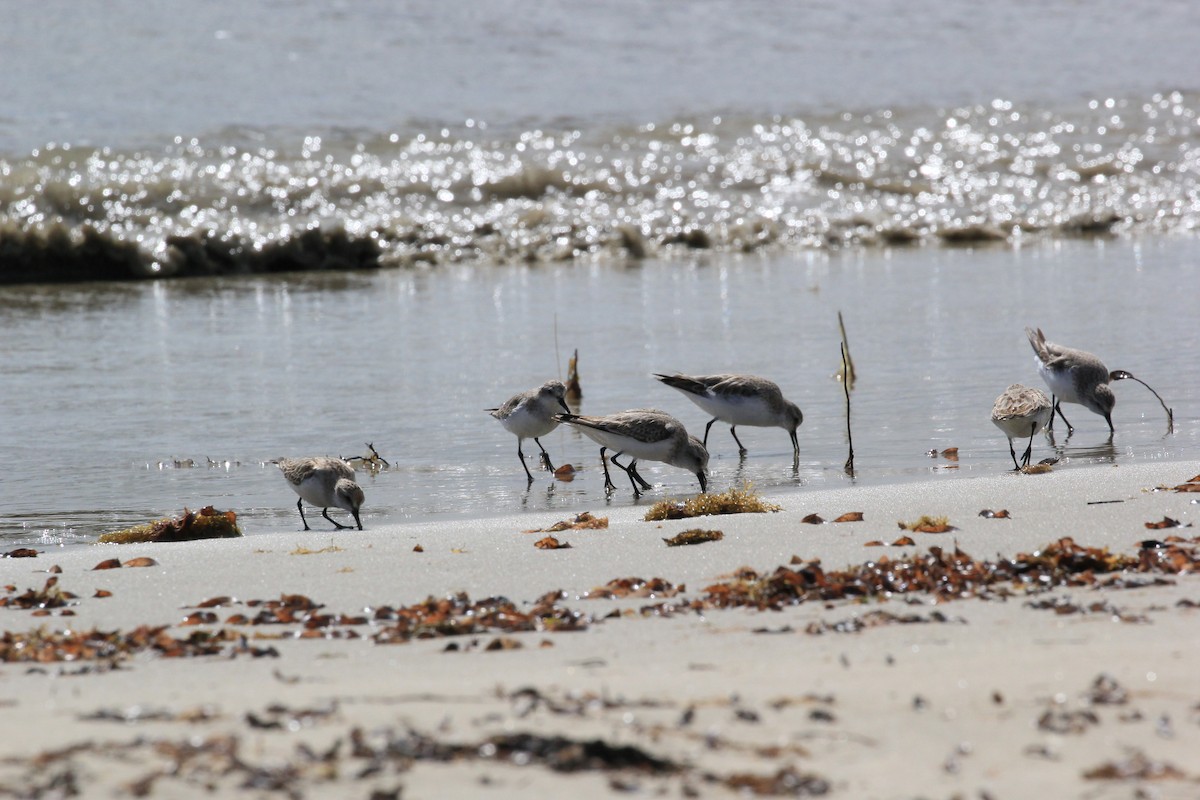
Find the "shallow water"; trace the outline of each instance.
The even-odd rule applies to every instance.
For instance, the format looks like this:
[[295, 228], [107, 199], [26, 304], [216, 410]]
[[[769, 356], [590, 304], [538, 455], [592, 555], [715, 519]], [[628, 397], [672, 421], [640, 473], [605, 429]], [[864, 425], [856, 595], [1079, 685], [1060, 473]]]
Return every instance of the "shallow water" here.
[[[1120, 1], [981, 4], [975, 2], [750, 4], [721, 0], [674, 5], [497, 2], [459, 7], [438, 2], [118, 3], [11, 7], [0, 30], [0, 284], [0, 324], [0, 542], [79, 543], [107, 530], [209, 504], [237, 510], [251, 534], [298, 529], [294, 498], [268, 460], [282, 455], [363, 453], [371, 441], [394, 468], [364, 479], [367, 525], [439, 517], [604, 507], [596, 446], [566, 430], [545, 437], [553, 457], [582, 467], [576, 482], [525, 484], [513, 439], [481, 410], [564, 371], [571, 351], [580, 349], [585, 414], [656, 404], [701, 431], [706, 418], [650, 372], [747, 370], [774, 378], [806, 413], [796, 471], [784, 431], [745, 429], [750, 456], [740, 464], [725, 425], [713, 426], [713, 489], [750, 482], [771, 494], [848, 483], [835, 312], [844, 311], [859, 378], [852, 400], [858, 483], [993, 473], [1010, 465], [1006, 444], [987, 418], [993, 398], [1012, 381], [1038, 384], [1022, 329], [1030, 323], [1148, 381], [1176, 408], [1176, 433], [1166, 437], [1162, 409], [1140, 385], [1120, 383], [1112, 444], [1100, 418], [1074, 408], [1075, 437], [1034, 451], [1089, 463], [1196, 457], [1198, 367], [1195, 304], [1200, 258], [1200, 74], [1191, 69], [1200, 21], [1190, 2], [1163, 2], [1132, 15]], [[120, 284], [37, 285], [44, 278], [257, 272], [281, 274]], [[681, 471], [646, 465], [658, 497], [694, 492], [695, 481]], [[958, 463], [924, 453], [957, 445]], [[610, 502], [633, 502], [624, 486]]]
[[[1022, 326], [1041, 325], [1052, 341], [1088, 349], [1150, 383], [1176, 409], [1176, 433], [1166, 436], [1165, 414], [1151, 394], [1133, 382], [1117, 383], [1116, 434], [1110, 445], [1104, 420], [1076, 406], [1066, 408], [1077, 433], [1053, 448], [1039, 435], [1034, 459], [1058, 455], [1069, 464], [1195, 458], [1200, 452], [1200, 359], [1196, 358], [1195, 296], [1200, 249], [1192, 240], [1159, 237], [1147, 240], [1065, 241], [1025, 248], [912, 248], [762, 257], [393, 271], [53, 287], [10, 287], [0, 291], [0, 333], [7, 355], [0, 369], [0, 407], [6, 409], [0, 456], [11, 467], [1, 479], [0, 542], [77, 543], [109, 530], [208, 504], [237, 511], [247, 533], [297, 530], [295, 497], [268, 460], [289, 454], [361, 455], [371, 441], [393, 468], [364, 478], [364, 525], [553, 509], [567, 514], [634, 502], [623, 475], [615, 474], [619, 492], [606, 501], [596, 445], [562, 428], [543, 439], [556, 463], [570, 462], [582, 470], [573, 483], [556, 482], [543, 472], [528, 492], [511, 437], [482, 410], [564, 371], [573, 349], [579, 349], [584, 414], [658, 405], [700, 433], [707, 418], [686, 399], [650, 378], [653, 371], [747, 371], [773, 378], [804, 411], [799, 469], [792, 471], [789, 437], [781, 429], [740, 429], [750, 455], [740, 463], [726, 425], [715, 424], [711, 436], [711, 489], [719, 491], [747, 480], [767, 493], [935, 476], [950, 481], [1012, 468], [1006, 442], [989, 420], [991, 402], [1011, 382], [1040, 385]], [[836, 311], [843, 311], [859, 377], [852, 396], [856, 481], [842, 474], [847, 452]], [[695, 478], [680, 470], [646, 463], [641, 472], [658, 487], [640, 503], [696, 492]], [[926, 451], [957, 446], [959, 461], [928, 457]]]

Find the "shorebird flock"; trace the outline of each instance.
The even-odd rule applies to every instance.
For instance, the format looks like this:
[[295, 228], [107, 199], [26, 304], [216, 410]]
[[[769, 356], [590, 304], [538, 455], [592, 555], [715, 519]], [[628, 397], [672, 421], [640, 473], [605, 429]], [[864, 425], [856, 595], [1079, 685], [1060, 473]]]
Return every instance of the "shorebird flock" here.
[[[712, 425], [719, 420], [729, 424], [742, 458], [748, 452], [736, 435], [736, 426], [781, 427], [789, 432], [796, 460], [800, 456], [796, 430], [804, 418], [797, 405], [785, 399], [776, 383], [757, 376], [728, 374], [701, 376], [655, 374], [660, 381], [682, 392], [713, 418], [707, 424], [703, 442], [690, 434], [678, 419], [659, 409], [632, 409], [605, 416], [585, 416], [572, 413], [563, 400], [563, 385], [556, 381], [514, 396], [498, 409], [488, 409], [508, 430], [518, 436], [518, 454], [531, 484], [533, 480], [520, 449], [521, 439], [544, 435], [561, 423], [571, 425], [599, 445], [607, 492], [616, 491], [608, 467], [609, 462], [623, 470], [629, 478], [635, 497], [652, 486], [637, 472], [637, 460], [657, 461], [686, 470], [696, 475], [702, 492], [707, 491], [708, 435]], [[554, 399], [563, 405], [562, 412], [553, 406]], [[628, 465], [618, 461], [619, 456], [628, 456]], [[543, 461], [548, 465], [549, 459], [543, 448]]]
[[[566, 423], [599, 445], [607, 494], [616, 491], [608, 466], [610, 462], [627, 474], [635, 497], [653, 488], [638, 472], [638, 460], [661, 462], [695, 474], [702, 493], [707, 491], [708, 435], [717, 421], [726, 423], [743, 459], [748, 451], [737, 435], [737, 426], [778, 427], [788, 432], [793, 448], [793, 463], [798, 464], [800, 450], [797, 431], [804, 418], [799, 406], [785, 398], [777, 384], [759, 376], [739, 374], [693, 375], [655, 373], [652, 377], [681, 393], [712, 417], [705, 427], [703, 440], [689, 434], [682, 422], [666, 412], [651, 408], [628, 410], [600, 417], [574, 414], [566, 402], [566, 386], [557, 379], [511, 397], [498, 407], [486, 409], [518, 441], [517, 454], [530, 486], [535, 481], [522, 452], [525, 439], [532, 439], [539, 449], [542, 468], [554, 472], [553, 463], [539, 439]], [[1040, 329], [1025, 329], [1035, 355], [1038, 371], [1053, 395], [1049, 397], [1039, 389], [1013, 384], [997, 397], [990, 418], [1007, 438], [1015, 471], [1030, 467], [1034, 437], [1040, 431], [1052, 432], [1055, 413], [1062, 419], [1070, 435], [1075, 430], [1062, 412], [1061, 403], [1076, 403], [1105, 418], [1111, 439], [1114, 429], [1111, 415], [1116, 401], [1109, 383], [1133, 376], [1123, 371], [1110, 372], [1101, 360], [1089, 352], [1049, 343]], [[360, 530], [364, 492], [356, 482], [354, 468], [345, 458], [311, 457], [276, 461], [284, 477], [300, 499], [296, 502], [305, 530], [310, 530], [303, 510], [304, 501], [322, 509], [322, 515], [339, 529], [350, 528], [329, 517], [328, 508], [335, 507], [349, 512]], [[1029, 440], [1019, 460], [1013, 442]]]
[[[1048, 342], [1042, 330], [1026, 327], [1025, 332], [1034, 353], [1038, 372], [1053, 394], [1049, 399], [1041, 390], [1016, 384], [1010, 386], [995, 400], [991, 419], [1007, 436], [1015, 470], [1030, 466], [1034, 435], [1040, 431], [1052, 431], [1055, 413], [1061, 418], [1070, 436], [1075, 430], [1061, 410], [1062, 402], [1078, 404], [1103, 417], [1108, 426], [1110, 439], [1115, 431], [1111, 417], [1116, 400], [1109, 383], [1131, 376], [1122, 371], [1110, 372], [1103, 362], [1092, 353]], [[1019, 463], [1012, 440], [1027, 436], [1029, 442]]]

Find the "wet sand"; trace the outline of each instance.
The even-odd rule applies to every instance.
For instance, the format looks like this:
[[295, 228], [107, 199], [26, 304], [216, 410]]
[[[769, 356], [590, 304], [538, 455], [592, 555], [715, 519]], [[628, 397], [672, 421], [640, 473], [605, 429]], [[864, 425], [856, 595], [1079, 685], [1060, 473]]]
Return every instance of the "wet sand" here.
[[[1194, 524], [1200, 494], [1166, 491], [1200, 473], [1200, 461], [1063, 468], [1051, 472], [786, 494], [781, 512], [646, 523], [646, 505], [593, 512], [609, 519], [607, 528], [553, 533], [571, 548], [544, 550], [533, 546], [562, 513], [288, 534], [193, 543], [76, 548], [5, 561], [7, 653], [64, 629], [129, 634], [143, 624], [168, 628], [114, 646], [114, 657], [6, 663], [1, 668], [0, 788], [26, 793], [75, 787], [85, 796], [299, 796], [308, 797], [605, 796], [633, 789], [670, 796], [734, 797], [740, 789], [772, 796], [913, 797], [1074, 797], [1193, 797], [1200, 774], [1193, 757], [1200, 745], [1197, 618], [1200, 585], [1192, 574], [1126, 572], [1047, 591], [994, 587], [980, 598], [935, 602], [928, 593], [804, 602], [777, 610], [714, 608], [710, 590], [747, 566], [762, 576], [819, 562], [825, 571], [956, 547], [982, 563], [1034, 552], [1067, 535], [1079, 546], [1136, 556], [1145, 540], [1181, 536], [1180, 551], [1195, 554], [1195, 528], [1147, 530], [1165, 517]], [[588, 598], [599, 586], [631, 577], [664, 579], [660, 597]], [[721, 541], [667, 548], [662, 539], [693, 527], [722, 531]], [[925, 515], [948, 517], [950, 533], [905, 533], [896, 525]], [[43, 616], [15, 607], [28, 589], [67, 603]], [[402, 625], [426, 598], [449, 598], [440, 617], [421, 609], [423, 628]], [[93, 570], [98, 562], [152, 557], [154, 566]], [[806, 525], [807, 514], [831, 519], [862, 511], [863, 521]], [[515, 631], [540, 604], [541, 631]], [[470, 618], [481, 627], [464, 635], [441, 636]], [[912, 546], [865, 547], [904, 535]], [[1008, 510], [1009, 518], [980, 517], [983, 509]], [[213, 655], [183, 657], [205, 646]]]

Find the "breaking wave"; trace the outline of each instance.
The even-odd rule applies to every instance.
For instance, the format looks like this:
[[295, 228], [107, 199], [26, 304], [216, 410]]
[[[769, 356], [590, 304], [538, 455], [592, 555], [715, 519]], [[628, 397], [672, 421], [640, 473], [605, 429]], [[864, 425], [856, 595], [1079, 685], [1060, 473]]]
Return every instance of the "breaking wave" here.
[[1004, 100], [948, 110], [892, 110], [822, 117], [712, 118], [619, 129], [543, 129], [495, 133], [479, 125], [421, 133], [377, 135], [334, 131], [291, 144], [232, 134], [223, 141], [178, 140], [154, 153], [46, 145], [26, 157], [0, 160], [0, 283], [111, 279], [323, 269], [364, 269], [462, 262], [505, 263], [658, 256], [701, 250], [731, 252], [938, 243], [1014, 243], [1032, 237], [1195, 233], [1200, 227], [1200, 150], [1196, 96], [1167, 92], [1146, 98], [1097, 99], [1063, 111], [1023, 106]]

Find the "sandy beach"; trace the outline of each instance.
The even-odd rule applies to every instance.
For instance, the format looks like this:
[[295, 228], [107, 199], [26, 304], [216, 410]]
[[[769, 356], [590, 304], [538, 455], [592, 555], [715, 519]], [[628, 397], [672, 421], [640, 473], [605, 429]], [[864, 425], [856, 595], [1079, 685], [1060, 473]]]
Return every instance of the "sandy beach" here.
[[[714, 607], [712, 585], [735, 586], [739, 570], [803, 569], [817, 558], [825, 571], [957, 548], [982, 563], [1017, 557], [1071, 536], [1078, 546], [1133, 556], [1152, 538], [1195, 556], [1195, 528], [1146, 529], [1167, 517], [1189, 527], [1197, 517], [1196, 493], [1167, 491], [1200, 473], [1200, 461], [1128, 466], [1060, 467], [1053, 472], [787, 494], [777, 512], [648, 523], [624, 493], [592, 514], [609, 519], [607, 528], [554, 532], [570, 548], [537, 549], [554, 515], [169, 544], [100, 545], [3, 560], [7, 630], [0, 696], [4, 716], [0, 789], [19, 797], [114, 796], [458, 797], [603, 796], [631, 791], [669, 796], [1015, 797], [1195, 797], [1200, 786], [1197, 610], [1200, 588], [1193, 574], [1126, 571], [1046, 592], [1002, 582], [972, 599], [937, 601], [927, 592], [803, 602], [775, 610]], [[110, 649], [49, 648], [41, 661], [18, 660], [57, 632], [105, 631]], [[669, 548], [663, 538], [694, 528], [722, 531], [721, 541]], [[655, 596], [613, 595], [611, 580], [660, 578]], [[905, 533], [897, 522], [947, 516], [949, 533]], [[402, 624], [426, 598], [450, 599], [421, 626]], [[802, 523], [810, 513], [831, 520], [860, 511], [862, 522]], [[93, 569], [114, 557], [127, 567]], [[136, 636], [139, 625], [165, 629]], [[915, 545], [890, 546], [906, 534]]]

